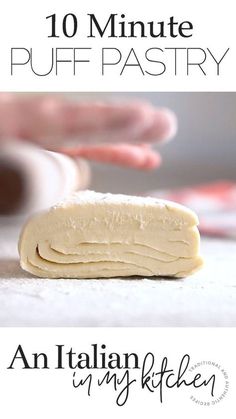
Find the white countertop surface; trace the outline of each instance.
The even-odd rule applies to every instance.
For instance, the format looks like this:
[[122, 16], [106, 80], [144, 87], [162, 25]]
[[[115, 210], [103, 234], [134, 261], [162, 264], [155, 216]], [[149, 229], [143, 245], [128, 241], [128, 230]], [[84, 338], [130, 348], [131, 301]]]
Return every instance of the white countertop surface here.
[[236, 241], [202, 238], [202, 251], [205, 261], [205, 265], [203, 269], [191, 277], [179, 280], [161, 279], [124, 279], [94, 280], [61, 280], [38, 279], [21, 270], [19, 263], [17, 251], [17, 242], [19, 231], [19, 227], [15, 220], [6, 220], [0, 220], [0, 326], [236, 326]]

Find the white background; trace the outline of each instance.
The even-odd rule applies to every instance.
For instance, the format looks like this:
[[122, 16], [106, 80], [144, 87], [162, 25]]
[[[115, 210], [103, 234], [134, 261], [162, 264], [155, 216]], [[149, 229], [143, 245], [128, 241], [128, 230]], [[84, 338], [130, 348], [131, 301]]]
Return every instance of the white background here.
[[[1, 53], [0, 80], [0, 91], [235, 91], [235, 26], [234, 1], [225, 0], [221, 2], [178, 0], [158, 2], [154, 1], [137, 2], [120, 0], [119, 2], [87, 0], [82, 4], [76, 0], [37, 2], [24, 0], [16, 1], [8, 1], [1, 5], [0, 21]], [[221, 418], [224, 414], [229, 418], [234, 417], [235, 405], [236, 371], [235, 366], [235, 329], [229, 329], [123, 329], [36, 329], [1, 329], [0, 364], [0, 390], [1, 394], [0, 413], [4, 419], [19, 417], [39, 419], [43, 417], [72, 418], [105, 418], [156, 417], [169, 418], [177, 415], [183, 418]], [[71, 371], [9, 371], [5, 369], [20, 342], [29, 352], [46, 351], [52, 356], [53, 346], [58, 343], [64, 343], [71, 347], [85, 347], [96, 341], [107, 344], [117, 351], [135, 350], [142, 352], [152, 350], [163, 355], [167, 355], [176, 361], [186, 352], [190, 352], [194, 360], [210, 359], [221, 362], [230, 375], [231, 390], [226, 399], [214, 408], [203, 408], [195, 405], [181, 392], [173, 393], [170, 397], [169, 402], [161, 407], [154, 395], [137, 392], [132, 395], [127, 405], [123, 408], [117, 408], [114, 403], [114, 392], [101, 392], [89, 399], [71, 388]], [[114, 45], [127, 52], [133, 46], [141, 56], [146, 49], [156, 45], [156, 41], [147, 39], [141, 41], [127, 40], [98, 40], [89, 41], [81, 35], [79, 39], [67, 39], [51, 40], [47, 39], [48, 23], [44, 17], [55, 12], [61, 17], [70, 11], [83, 16], [90, 12], [104, 20], [110, 13], [125, 13], [130, 19], [155, 20], [164, 20], [174, 15], [179, 21], [186, 20], [192, 21], [194, 26], [193, 37], [188, 39], [162, 40], [160, 46], [187, 46], [207, 48], [220, 52], [230, 47], [230, 54], [225, 61], [223, 76], [217, 77], [213, 75], [205, 77], [199, 72], [194, 73], [191, 77], [166, 75], [158, 78], [144, 77], [137, 71], [137, 75], [128, 70], [125, 77], [120, 77], [118, 71], [111, 72], [110, 76], [102, 77], [98, 70], [99, 51], [102, 47]], [[36, 77], [28, 71], [17, 72], [18, 76], [10, 77], [10, 47], [33, 48], [37, 56], [37, 61], [43, 66], [48, 56], [48, 49], [55, 46], [66, 47], [92, 46], [95, 52], [94, 65], [84, 66], [79, 77], [72, 77], [65, 71], [64, 76]], [[82, 19], [80, 29], [82, 34], [84, 29]]]
[[[235, 410], [235, 394], [236, 378], [235, 355], [235, 332], [231, 329], [198, 329], [176, 328], [172, 329], [144, 328], [123, 329], [115, 328], [111, 329], [101, 328], [76, 329], [72, 328], [44, 329], [18, 329], [1, 330], [0, 365], [0, 388], [1, 394], [0, 415], [5, 419], [19, 417], [39, 419], [51, 417], [60, 419], [65, 418], [79, 418], [88, 419], [94, 416], [99, 419], [114, 418], [126, 418], [161, 417], [165, 419], [175, 416], [185, 418], [219, 419], [224, 415], [233, 419]], [[191, 357], [191, 365], [201, 361], [213, 361], [219, 363], [229, 374], [230, 389], [225, 399], [215, 406], [204, 407], [196, 405], [189, 399], [190, 393], [197, 394], [187, 388], [169, 391], [163, 388], [163, 405], [159, 401], [159, 394], [141, 391], [139, 386], [130, 391], [130, 396], [127, 403], [123, 408], [115, 405], [115, 392], [108, 387], [99, 391], [92, 388], [91, 397], [87, 398], [85, 388], [75, 390], [72, 386], [72, 371], [68, 369], [60, 370], [53, 369], [56, 361], [55, 350], [55, 345], [64, 344], [67, 351], [72, 347], [75, 352], [91, 352], [90, 347], [91, 343], [106, 344], [108, 354], [115, 351], [120, 353], [137, 351], [141, 359], [149, 350], [155, 354], [157, 365], [155, 371], [159, 371], [160, 362], [165, 355], [169, 358], [169, 366], [173, 368], [177, 367], [182, 356], [187, 352]], [[29, 363], [32, 359], [32, 352], [46, 352], [51, 370], [23, 370], [21, 361], [15, 361], [15, 370], [9, 370], [5, 369], [10, 365], [19, 343], [23, 348]], [[208, 372], [204, 378], [209, 377]]]
[[[171, 0], [159, 2], [152, 0], [141, 2], [122, 0], [118, 2], [112, 2], [107, 0], [79, 2], [75, 0], [60, 2], [53, 0], [45, 2], [33, 2], [29, 0], [15, 1], [10, 0], [1, 7], [0, 30], [1, 46], [0, 90], [23, 91], [117, 91], [123, 90], [136, 91], [184, 91], [188, 90], [197, 91], [235, 91], [235, 69], [236, 55], [234, 42], [235, 38], [234, 25], [234, 0], [215, 2], [200, 0], [196, 2], [191, 2], [187, 0]], [[199, 68], [191, 69], [191, 76], [185, 76], [184, 56], [180, 63], [180, 70], [177, 77], [173, 76], [173, 64], [171, 57], [165, 59], [168, 70], [164, 75], [159, 77], [143, 76], [139, 69], [133, 67], [125, 70], [123, 77], [119, 76], [121, 69], [118, 65], [108, 70], [105, 76], [101, 76], [100, 57], [102, 47], [118, 47], [122, 52], [122, 62], [126, 60], [129, 50], [133, 47], [145, 67], [144, 56], [146, 49], [154, 47], [200, 47], [204, 49], [210, 48], [218, 58], [229, 46], [230, 50], [222, 63], [222, 75], [217, 77], [212, 59], [208, 56], [206, 68], [208, 76], [204, 76]], [[159, 21], [167, 21], [173, 15], [179, 22], [188, 20], [193, 23], [193, 36], [189, 38], [172, 38], [168, 37], [163, 39], [132, 39], [128, 38], [116, 39], [101, 38], [87, 39], [88, 27], [87, 13], [94, 13], [99, 21], [105, 25], [110, 13], [125, 14], [128, 20]], [[65, 70], [55, 77], [55, 71], [46, 77], [39, 77], [34, 75], [28, 66], [21, 66], [17, 68], [14, 76], [10, 76], [10, 47], [33, 48], [33, 58], [37, 72], [43, 72], [50, 67], [50, 56], [52, 47], [92, 47], [91, 63], [81, 63], [80, 72], [77, 76], [73, 76], [67, 64], [61, 64]], [[75, 13], [78, 17], [79, 26], [78, 35], [73, 38], [62, 37], [54, 39], [48, 38], [50, 23], [45, 17], [57, 12], [58, 24], [66, 13]], [[156, 71], [149, 67], [148, 71]]]

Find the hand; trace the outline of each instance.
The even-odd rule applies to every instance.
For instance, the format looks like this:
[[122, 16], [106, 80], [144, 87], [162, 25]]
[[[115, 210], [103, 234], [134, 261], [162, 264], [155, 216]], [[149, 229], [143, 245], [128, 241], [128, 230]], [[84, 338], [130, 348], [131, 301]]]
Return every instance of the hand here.
[[71, 156], [79, 156], [102, 162], [142, 169], [151, 169], [160, 165], [161, 159], [159, 153], [152, 150], [150, 144], [164, 141], [170, 138], [175, 134], [177, 126], [175, 115], [167, 109], [156, 109], [151, 105], [142, 101], [116, 103], [84, 102], [72, 101], [60, 95], [27, 95], [0, 93], [0, 142], [12, 138], [17, 138], [35, 142], [44, 147], [63, 152]]

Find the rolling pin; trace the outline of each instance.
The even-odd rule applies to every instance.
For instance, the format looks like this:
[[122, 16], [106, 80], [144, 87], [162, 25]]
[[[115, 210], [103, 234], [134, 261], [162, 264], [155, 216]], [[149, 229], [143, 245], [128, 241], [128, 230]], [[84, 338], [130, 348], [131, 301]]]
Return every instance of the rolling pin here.
[[9, 141], [0, 145], [0, 216], [30, 214], [49, 207], [75, 191], [85, 189], [89, 186], [90, 180], [90, 168], [88, 164], [85, 160], [81, 159], [76, 160], [62, 154], [42, 149], [34, 145], [22, 142], [15, 141]]

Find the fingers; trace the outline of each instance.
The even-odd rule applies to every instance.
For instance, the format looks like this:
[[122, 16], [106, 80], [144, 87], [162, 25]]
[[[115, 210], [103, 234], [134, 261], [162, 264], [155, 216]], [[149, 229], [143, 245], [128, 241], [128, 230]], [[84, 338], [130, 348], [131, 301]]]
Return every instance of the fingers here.
[[121, 137], [123, 142], [133, 143], [148, 142], [157, 142], [170, 138], [176, 132], [176, 118], [171, 112], [165, 109], [157, 109], [145, 102], [104, 103], [94, 102], [74, 102], [58, 95], [49, 95], [25, 96], [13, 94], [0, 94], [0, 139], [14, 137], [36, 142], [49, 147], [54, 147], [63, 144], [70, 144], [73, 138], [73, 144], [108, 142], [118, 143]]
[[174, 137], [177, 131], [177, 119], [174, 113], [167, 109], [159, 109], [154, 112], [153, 121], [151, 125], [141, 134], [139, 140], [142, 142], [147, 142], [145, 141], [152, 142], [165, 141], [169, 140]]
[[135, 103], [119, 104], [92, 102], [74, 102], [56, 99], [52, 98], [45, 98], [41, 103], [39, 108], [41, 119], [41, 124], [46, 121], [45, 130], [45, 136], [55, 137], [59, 140], [70, 138], [74, 138], [76, 142], [85, 140], [96, 143], [96, 139], [100, 139], [111, 134], [115, 137], [124, 133], [128, 134], [132, 129], [136, 132], [143, 130], [149, 127], [151, 123], [151, 111], [148, 105]]
[[[98, 142], [115, 143], [120, 142], [121, 137], [124, 143], [132, 143], [136, 144], [145, 143], [157, 143], [170, 140], [174, 137], [177, 131], [177, 118], [173, 112], [164, 108], [156, 109], [149, 105], [139, 104], [140, 116], [143, 111], [143, 118], [140, 117], [139, 123], [127, 125], [126, 129], [120, 130], [113, 130], [113, 129], [95, 133], [95, 137], [91, 136], [84, 136], [83, 141], [84, 142], [92, 144]], [[144, 118], [145, 112], [149, 114], [149, 118]]]
[[124, 144], [120, 144], [112, 145], [105, 144], [94, 146], [87, 147], [83, 146], [74, 149], [66, 150], [59, 150], [64, 152], [68, 155], [76, 157], [83, 157], [89, 160], [116, 165], [138, 169], [149, 170], [153, 169], [157, 167], [161, 164], [161, 159], [160, 155], [156, 152], [152, 150], [148, 146]]
[[127, 133], [132, 129], [136, 132], [144, 129], [150, 125], [152, 111], [150, 106], [144, 103], [127, 103], [123, 104], [91, 102], [74, 102], [60, 96], [52, 95], [25, 96], [13, 94], [0, 94], [0, 136], [14, 136], [21, 138], [42, 142], [43, 141], [55, 141], [60, 142], [72, 137], [80, 140], [84, 135], [91, 136], [92, 140], [96, 140], [96, 136], [102, 136], [113, 131], [115, 137], [117, 131], [120, 134], [127, 131]]

